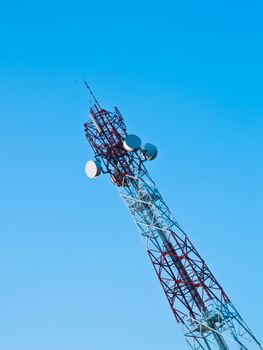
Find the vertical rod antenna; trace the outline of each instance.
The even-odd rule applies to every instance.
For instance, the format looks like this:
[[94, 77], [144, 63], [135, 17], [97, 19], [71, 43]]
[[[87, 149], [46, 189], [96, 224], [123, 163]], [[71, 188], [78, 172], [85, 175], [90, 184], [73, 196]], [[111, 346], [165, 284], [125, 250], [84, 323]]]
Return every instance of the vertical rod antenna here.
[[93, 99], [94, 99], [95, 103], [99, 108], [100, 110], [101, 108], [98, 102], [89, 86], [85, 80], [84, 79], [84, 83]]

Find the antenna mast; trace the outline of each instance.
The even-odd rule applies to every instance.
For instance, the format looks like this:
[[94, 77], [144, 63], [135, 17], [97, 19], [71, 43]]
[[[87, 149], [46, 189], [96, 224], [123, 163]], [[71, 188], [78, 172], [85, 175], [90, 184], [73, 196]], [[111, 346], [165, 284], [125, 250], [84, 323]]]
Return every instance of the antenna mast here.
[[127, 133], [123, 118], [117, 108], [112, 112], [101, 109], [86, 81], [85, 84], [96, 103], [90, 107], [90, 119], [84, 125], [86, 137], [94, 153], [94, 160], [86, 163], [86, 174], [93, 179], [103, 173], [107, 173], [126, 204], [132, 216], [145, 243], [146, 250], [177, 322], [181, 326], [185, 338], [191, 350], [250, 350], [254, 349], [263, 350], [261, 345], [247, 325], [186, 234], [173, 216], [145, 167], [145, 162], [152, 160], [157, 156], [157, 149], [154, 145], [147, 143], [142, 146], [138, 136]]

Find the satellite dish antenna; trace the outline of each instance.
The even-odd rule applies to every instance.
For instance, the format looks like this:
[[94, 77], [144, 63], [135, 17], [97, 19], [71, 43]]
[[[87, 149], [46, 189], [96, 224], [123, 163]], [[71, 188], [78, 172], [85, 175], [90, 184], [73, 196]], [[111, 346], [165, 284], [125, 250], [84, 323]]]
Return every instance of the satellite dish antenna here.
[[141, 146], [141, 139], [137, 136], [133, 134], [131, 134], [127, 136], [123, 143], [123, 146], [126, 151], [131, 152], [135, 152], [139, 150]]
[[145, 160], [151, 160], [155, 159], [158, 153], [158, 150], [156, 146], [152, 144], [148, 143], [145, 143], [141, 148], [141, 157]]
[[85, 171], [86, 175], [90, 178], [94, 178], [99, 176], [101, 172], [101, 166], [100, 162], [96, 161], [91, 161], [91, 160], [87, 162], [85, 166]]

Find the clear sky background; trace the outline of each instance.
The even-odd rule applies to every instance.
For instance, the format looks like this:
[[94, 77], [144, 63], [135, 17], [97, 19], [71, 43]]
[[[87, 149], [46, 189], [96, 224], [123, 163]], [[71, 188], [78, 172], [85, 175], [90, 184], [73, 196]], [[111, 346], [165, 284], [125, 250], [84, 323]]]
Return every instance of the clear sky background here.
[[58, 2], [42, 1], [7, 1], [1, 3], [0, 16], [0, 134], [1, 178], [0, 193], [1, 232], [0, 241], [0, 350], [140, 350], [185, 349], [182, 337], [144, 250], [143, 244], [125, 206], [107, 176], [92, 181], [84, 176], [84, 163], [93, 157], [83, 132], [83, 124], [87, 118], [88, 96], [82, 82], [83, 77], [88, 81], [102, 105], [110, 110], [116, 104], [124, 116], [130, 133], [136, 133], [146, 142], [154, 142], [159, 148], [158, 158], [147, 166], [168, 204], [242, 315], [259, 339], [263, 340], [262, 270], [263, 264], [262, 244], [263, 174], [262, 160], [263, 148], [263, 46], [262, 1], [185, 1], [157, 2], [91, 1]]

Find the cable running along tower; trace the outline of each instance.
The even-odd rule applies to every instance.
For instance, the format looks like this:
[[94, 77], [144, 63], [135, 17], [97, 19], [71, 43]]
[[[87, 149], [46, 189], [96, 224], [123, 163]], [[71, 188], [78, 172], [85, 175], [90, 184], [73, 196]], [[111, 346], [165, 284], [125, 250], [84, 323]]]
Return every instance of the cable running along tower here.
[[86, 137], [94, 152], [94, 161], [88, 161], [85, 168], [87, 175], [91, 178], [98, 177], [101, 173], [108, 174], [113, 184], [117, 187], [133, 218], [145, 243], [147, 252], [176, 320], [181, 327], [185, 338], [190, 348], [194, 350], [230, 350], [234, 349], [247, 350], [255, 349], [263, 350], [259, 342], [248, 327], [186, 234], [173, 216], [145, 167], [145, 162], [154, 159], [157, 154], [157, 149], [154, 145], [147, 143], [141, 147], [141, 141], [137, 135], [128, 135], [123, 117], [116, 106], [113, 112], [102, 109], [85, 81], [92, 98], [90, 109], [90, 118], [84, 125]]

